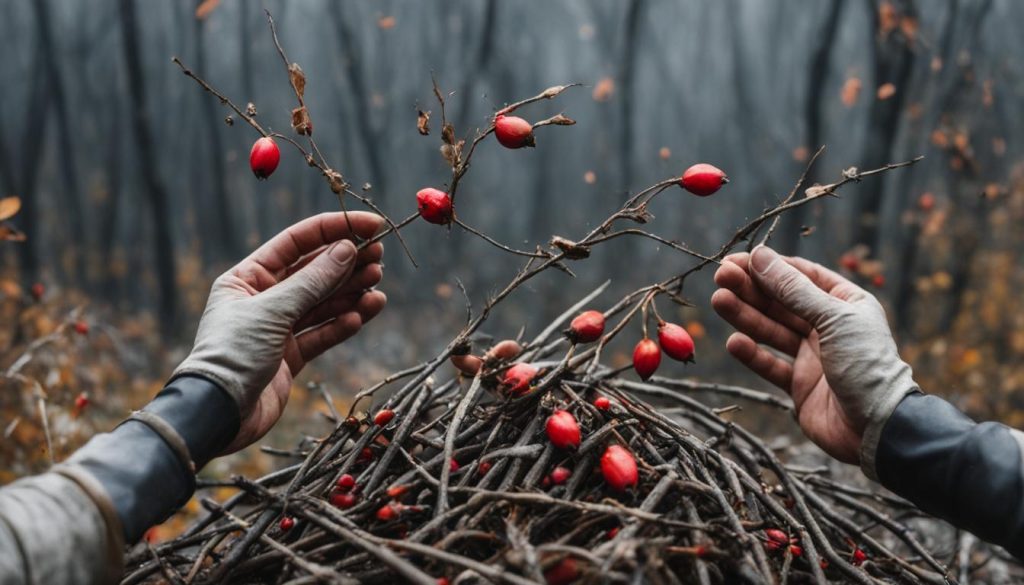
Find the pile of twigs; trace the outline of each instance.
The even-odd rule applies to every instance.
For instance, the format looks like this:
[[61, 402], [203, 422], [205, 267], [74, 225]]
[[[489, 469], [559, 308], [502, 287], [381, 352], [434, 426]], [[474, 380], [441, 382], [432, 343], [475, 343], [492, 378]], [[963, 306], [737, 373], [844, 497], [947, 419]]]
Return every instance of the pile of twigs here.
[[[396, 415], [382, 427], [369, 418], [337, 416], [336, 427], [325, 439], [301, 446], [300, 462], [254, 481], [242, 478], [208, 484], [237, 486], [239, 494], [220, 505], [204, 499], [210, 514], [177, 539], [130, 556], [125, 584], [158, 577], [184, 583], [392, 583], [402, 580], [421, 584], [493, 582], [497, 583], [642, 582], [665, 583], [889, 582], [942, 583], [954, 581], [946, 562], [922, 543], [904, 521], [921, 514], [904, 502], [831, 479], [824, 470], [787, 467], [764, 442], [694, 396], [696, 391], [710, 391], [784, 414], [791, 406], [776, 396], [748, 389], [655, 377], [643, 384], [632, 374], [603, 368], [573, 369], [550, 357], [570, 346], [556, 331], [578, 310], [575, 306], [529, 344], [521, 357], [543, 368], [539, 383], [524, 397], [511, 398], [497, 390], [496, 377], [507, 364], [493, 363], [474, 378], [426, 379], [412, 391], [395, 394], [388, 403]], [[610, 442], [626, 446], [640, 465], [640, 484], [624, 494], [609, 489], [599, 472], [598, 458]], [[544, 422], [555, 406], [573, 411], [583, 430], [583, 443], [573, 452], [553, 448], [544, 431]], [[338, 508], [331, 499], [343, 474], [355, 477], [355, 505]], [[549, 476], [558, 465], [572, 470], [567, 482], [552, 482]], [[597, 409], [592, 402], [598, 395], [611, 399], [611, 409]], [[280, 523], [286, 516], [296, 522], [286, 531]], [[392, 377], [414, 376], [422, 365]], [[792, 543], [772, 539], [781, 530]], [[383, 507], [393, 511], [381, 520]]]

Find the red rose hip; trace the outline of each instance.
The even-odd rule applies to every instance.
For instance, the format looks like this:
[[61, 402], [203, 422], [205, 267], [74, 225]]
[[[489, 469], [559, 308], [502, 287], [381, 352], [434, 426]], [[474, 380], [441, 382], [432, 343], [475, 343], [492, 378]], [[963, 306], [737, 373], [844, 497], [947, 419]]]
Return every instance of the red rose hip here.
[[550, 483], [554, 485], [562, 485], [568, 480], [572, 473], [568, 468], [561, 466], [557, 466], [550, 474]]
[[590, 343], [599, 340], [604, 333], [605, 325], [605, 317], [600, 311], [590, 310], [582, 313], [573, 319], [567, 332], [567, 335], [571, 341], [578, 343]]
[[374, 423], [378, 426], [385, 426], [394, 418], [395, 414], [393, 410], [389, 409], [383, 409], [378, 411], [374, 417]]
[[620, 445], [610, 445], [601, 458], [600, 465], [602, 474], [606, 483], [613, 489], [620, 492], [624, 491], [628, 488], [636, 485], [638, 480], [638, 471], [636, 462], [632, 454]]
[[581, 432], [577, 421], [573, 415], [568, 411], [559, 409], [554, 411], [551, 416], [547, 419], [545, 429], [550, 442], [556, 447], [560, 449], [578, 448], [581, 441]]
[[646, 381], [653, 375], [659, 366], [661, 361], [661, 350], [656, 342], [648, 338], [643, 338], [635, 347], [633, 355], [633, 367], [642, 380]]
[[663, 322], [659, 324], [658, 335], [660, 345], [665, 354], [674, 359], [680, 361], [693, 361], [694, 351], [694, 341], [688, 332], [680, 325]]
[[728, 179], [725, 173], [719, 169], [709, 164], [703, 163], [699, 163], [688, 168], [683, 174], [680, 181], [681, 186], [688, 191], [699, 196], [708, 196], [713, 194], [719, 190], [723, 184], [728, 183]]
[[525, 147], [535, 147], [535, 140], [532, 125], [524, 119], [516, 116], [498, 115], [494, 123], [496, 137], [499, 143], [507, 148], [514, 149]]
[[440, 225], [447, 225], [452, 221], [453, 215], [453, 209], [450, 197], [446, 192], [433, 188], [425, 188], [418, 191], [416, 195], [419, 215], [425, 220], [430, 223]]
[[257, 178], [261, 180], [268, 178], [276, 169], [280, 160], [280, 151], [274, 140], [269, 137], [262, 137], [254, 143], [250, 153], [250, 166], [252, 171]]
[[538, 372], [538, 368], [526, 363], [517, 363], [508, 369], [503, 378], [503, 385], [507, 390], [513, 396], [522, 394], [529, 390], [530, 384]]
[[290, 530], [294, 527], [295, 522], [293, 518], [289, 517], [283, 517], [280, 521], [279, 525], [282, 532], [286, 532]]
[[600, 396], [594, 399], [593, 404], [598, 410], [605, 411], [609, 410], [611, 405], [610, 400], [606, 397]]

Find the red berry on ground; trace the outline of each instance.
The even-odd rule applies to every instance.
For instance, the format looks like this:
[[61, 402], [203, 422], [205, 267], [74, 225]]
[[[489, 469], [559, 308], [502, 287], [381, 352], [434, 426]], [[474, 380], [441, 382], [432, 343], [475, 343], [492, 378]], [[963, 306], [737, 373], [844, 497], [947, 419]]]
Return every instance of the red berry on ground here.
[[659, 367], [661, 360], [661, 351], [657, 343], [648, 338], [643, 338], [635, 347], [633, 355], [633, 365], [635, 370], [641, 379], [645, 381], [651, 377]]
[[787, 534], [781, 530], [777, 529], [766, 529], [765, 532], [767, 539], [765, 543], [765, 548], [769, 550], [778, 550], [790, 543], [790, 540]]
[[507, 370], [503, 378], [503, 385], [512, 396], [524, 394], [530, 387], [531, 382], [538, 373], [538, 369], [531, 364], [523, 363], [517, 363]]
[[478, 472], [480, 475], [484, 475], [490, 471], [492, 465], [490, 461], [484, 461], [479, 464], [478, 468]]
[[453, 458], [450, 461], [449, 466], [450, 472], [453, 473], [457, 472], [460, 468], [461, 467], [459, 463]]
[[358, 497], [350, 493], [332, 493], [330, 497], [330, 503], [334, 506], [343, 509], [348, 509], [355, 505]]
[[615, 490], [621, 492], [637, 484], [638, 478], [638, 471], [635, 459], [629, 451], [620, 445], [610, 445], [602, 456], [600, 463], [602, 474], [606, 483]]
[[33, 284], [31, 288], [31, 294], [36, 301], [40, 301], [45, 294], [45, 288], [43, 284], [38, 282]]
[[339, 477], [336, 483], [336, 487], [340, 490], [345, 491], [349, 491], [353, 489], [356, 483], [354, 477], [351, 475], [346, 473]]
[[495, 134], [499, 143], [507, 148], [514, 149], [525, 147], [535, 147], [535, 140], [532, 125], [524, 119], [519, 117], [506, 115], [499, 115], [495, 120]]
[[565, 557], [555, 565], [544, 572], [544, 577], [547, 585], [568, 585], [575, 582], [579, 577], [579, 569], [575, 560], [571, 557]]
[[89, 404], [89, 399], [86, 393], [82, 392], [75, 399], [74, 403], [74, 407], [77, 412], [83, 411]]
[[694, 341], [688, 332], [680, 325], [669, 323], [660, 323], [658, 330], [658, 336], [660, 345], [665, 354], [674, 359], [680, 361], [693, 361], [694, 351]]
[[280, 160], [280, 152], [278, 147], [272, 138], [268, 137], [262, 137], [254, 143], [250, 153], [250, 166], [252, 171], [257, 178], [261, 180], [268, 178], [276, 169]]
[[802, 549], [800, 546], [793, 544], [795, 545], [790, 545], [789, 550], [793, 557], [798, 557], [802, 556]]
[[605, 317], [600, 311], [590, 310], [582, 313], [572, 320], [567, 334], [572, 342], [579, 343], [590, 343], [599, 340], [604, 333], [605, 325]]
[[76, 333], [83, 336], [88, 334], [90, 330], [90, 326], [86, 321], [82, 320], [78, 320], [74, 323], [73, 327]]
[[398, 516], [398, 510], [393, 504], [388, 504], [378, 509], [376, 513], [376, 518], [382, 522], [388, 522], [394, 519]]
[[439, 585], [449, 585], [450, 583], [449, 579], [445, 577], [441, 577], [436, 580], [436, 584]]
[[723, 184], [728, 183], [728, 179], [725, 173], [719, 169], [709, 164], [703, 163], [699, 163], [688, 168], [683, 174], [680, 181], [681, 186], [688, 191], [699, 196], [708, 196], [713, 194], [719, 190]]
[[557, 448], [561, 449], [578, 448], [581, 442], [581, 432], [576, 418], [569, 412], [565, 410], [560, 409], [555, 411], [547, 418], [545, 429], [550, 442]]
[[361, 451], [359, 456], [356, 461], [359, 463], [366, 463], [374, 459], [374, 454], [373, 450], [369, 447], [364, 447]]
[[621, 528], [617, 526], [610, 529], [606, 532], [606, 537], [610, 540], [614, 538], [618, 533], [620, 529]]
[[295, 522], [293, 518], [289, 517], [283, 517], [280, 521], [279, 526], [282, 532], [286, 532], [290, 530], [294, 526]]
[[557, 466], [550, 474], [550, 480], [553, 485], [561, 485], [567, 481], [572, 474], [571, 470], [562, 466]]
[[409, 486], [405, 485], [397, 485], [391, 487], [387, 489], [387, 496], [393, 499], [398, 499], [408, 491]]
[[851, 563], [855, 566], [860, 566], [863, 562], [867, 560], [867, 555], [861, 548], [856, 548], [853, 552], [851, 558]]
[[432, 188], [424, 188], [417, 192], [416, 196], [419, 215], [429, 223], [441, 225], [445, 225], [451, 222], [453, 217], [453, 209], [451, 199], [447, 193], [438, 189]]
[[598, 410], [606, 411], [610, 409], [611, 405], [610, 400], [606, 397], [600, 396], [594, 399], [593, 404]]
[[395, 414], [393, 410], [389, 409], [383, 409], [378, 411], [374, 417], [374, 423], [379, 426], [385, 426], [394, 418]]

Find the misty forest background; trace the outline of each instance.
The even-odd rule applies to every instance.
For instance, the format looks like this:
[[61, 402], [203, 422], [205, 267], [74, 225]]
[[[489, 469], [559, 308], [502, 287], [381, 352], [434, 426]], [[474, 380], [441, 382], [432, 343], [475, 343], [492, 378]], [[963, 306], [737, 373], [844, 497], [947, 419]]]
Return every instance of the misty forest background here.
[[[0, 462], [7, 479], [43, 466], [37, 402], [45, 391], [56, 458], [147, 400], [188, 348], [212, 279], [270, 235], [304, 217], [339, 206], [325, 182], [289, 147], [272, 179], [257, 183], [248, 168], [247, 153], [256, 136], [245, 123], [225, 124], [226, 110], [170, 63], [176, 56], [238, 103], [254, 102], [263, 125], [287, 134], [294, 97], [267, 26], [264, 7], [273, 13], [289, 57], [304, 68], [317, 140], [326, 158], [396, 219], [414, 212], [416, 189], [443, 185], [449, 176], [436, 139], [416, 133], [417, 107], [439, 114], [431, 89], [431, 75], [451, 97], [449, 114], [460, 137], [484, 127], [499, 106], [569, 81], [585, 84], [525, 112], [534, 120], [563, 111], [579, 124], [538, 130], [538, 148], [512, 152], [485, 141], [460, 189], [460, 218], [499, 240], [525, 249], [559, 235], [576, 238], [617, 208], [629, 193], [679, 173], [693, 162], [709, 162], [727, 171], [732, 182], [713, 198], [696, 198], [675, 190], [655, 202], [653, 231], [710, 253], [743, 222], [786, 195], [819, 145], [828, 145], [810, 181], [836, 181], [848, 165], [866, 169], [925, 154], [917, 166], [872, 179], [787, 218], [774, 238], [775, 246], [837, 268], [845, 253], [859, 259], [851, 276], [881, 296], [919, 382], [979, 416], [1024, 424], [1024, 264], [1017, 258], [1024, 245], [1024, 121], [1023, 4], [1009, 0], [890, 1], [884, 0], [773, 1], [592, 0], [501, 2], [497, 0], [371, 1], [0, 0], [0, 197], [19, 196], [23, 209], [7, 223], [26, 235], [26, 242], [0, 242], [0, 368], [8, 368], [36, 340], [51, 334], [70, 318], [88, 321], [90, 334], [57, 336], [26, 368], [42, 389], [9, 379], [0, 406], [5, 439]], [[310, 411], [324, 407], [300, 382], [324, 380], [339, 400], [395, 369], [423, 360], [456, 332], [465, 315], [460, 280], [478, 306], [522, 264], [471, 235], [418, 222], [403, 232], [421, 266], [417, 270], [389, 239], [383, 288], [390, 308], [359, 336], [320, 360], [299, 383], [285, 422], [267, 441], [285, 447], [323, 423]], [[640, 285], [686, 267], [693, 261], [650, 240], [621, 238], [598, 249], [574, 279], [558, 271], [528, 284], [488, 324], [485, 333], [502, 338], [536, 330], [607, 278], [613, 281], [602, 307]], [[730, 362], [722, 344], [730, 329], [710, 311], [711, 269], [687, 281], [686, 297], [696, 305], [675, 315], [698, 337], [697, 365], [667, 365], [668, 373], [765, 387]], [[253, 448], [219, 466], [265, 468], [273, 463]], [[615, 342], [609, 361], [623, 364], [635, 338]], [[85, 391], [90, 409], [77, 413], [73, 401]], [[35, 282], [46, 287], [41, 301], [29, 294]]]

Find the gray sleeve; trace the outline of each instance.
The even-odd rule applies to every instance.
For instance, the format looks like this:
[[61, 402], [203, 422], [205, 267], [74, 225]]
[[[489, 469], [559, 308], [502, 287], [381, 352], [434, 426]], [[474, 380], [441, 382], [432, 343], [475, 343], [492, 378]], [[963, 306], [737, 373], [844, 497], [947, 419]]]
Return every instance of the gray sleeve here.
[[16, 481], [0, 490], [0, 585], [28, 585], [117, 583], [121, 574], [124, 543], [121, 527], [113, 506], [101, 487], [90, 475], [75, 467], [61, 466], [45, 474]]
[[985, 540], [1002, 546], [1018, 558], [1024, 558], [1024, 434], [1004, 425], [991, 422], [977, 424], [946, 401], [934, 396], [913, 393], [901, 402], [882, 430], [876, 462], [880, 482], [889, 489], [914, 503], [923, 510], [972, 533]]

